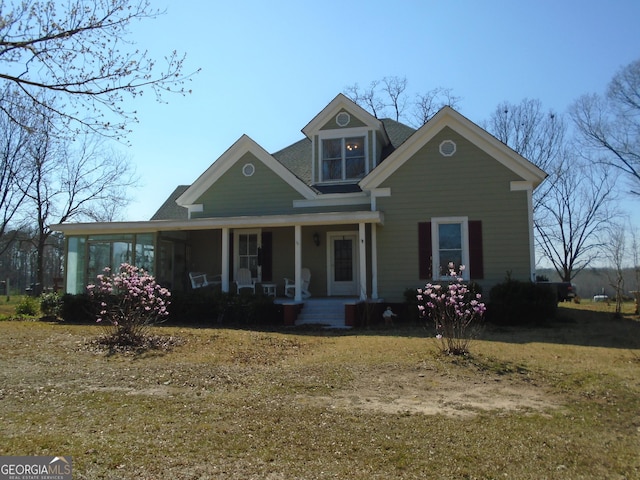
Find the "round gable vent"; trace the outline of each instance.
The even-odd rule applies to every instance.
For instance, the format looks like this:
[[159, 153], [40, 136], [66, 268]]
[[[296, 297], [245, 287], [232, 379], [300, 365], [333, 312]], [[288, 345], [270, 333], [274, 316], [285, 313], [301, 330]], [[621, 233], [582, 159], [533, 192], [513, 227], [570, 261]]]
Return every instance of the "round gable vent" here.
[[456, 143], [451, 140], [445, 140], [440, 144], [439, 148], [440, 154], [446, 157], [449, 157], [454, 155], [456, 151]]
[[347, 126], [350, 122], [350, 115], [346, 112], [341, 112], [336, 116], [335, 120], [337, 125], [341, 127], [343, 127]]
[[255, 167], [252, 163], [248, 163], [243, 166], [242, 171], [243, 175], [247, 177], [248, 177], [252, 176], [255, 172]]

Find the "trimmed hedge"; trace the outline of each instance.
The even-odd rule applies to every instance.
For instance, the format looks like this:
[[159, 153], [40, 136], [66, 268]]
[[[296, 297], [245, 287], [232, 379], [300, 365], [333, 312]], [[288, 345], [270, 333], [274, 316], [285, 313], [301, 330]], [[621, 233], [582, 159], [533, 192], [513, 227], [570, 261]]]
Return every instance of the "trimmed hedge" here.
[[[281, 305], [275, 305], [271, 297], [259, 294], [255, 295], [243, 292], [240, 295], [209, 291], [177, 292], [172, 294], [168, 309], [170, 314], [165, 323], [176, 324], [219, 324], [217, 323], [248, 325], [278, 325], [283, 323], [283, 317]], [[60, 316], [66, 322], [91, 324], [96, 322], [96, 305], [87, 294], [71, 295], [67, 294], [62, 297]]]
[[555, 317], [557, 310], [557, 299], [556, 292], [548, 286], [508, 279], [504, 282], [496, 285], [490, 290], [490, 300], [488, 304], [486, 317], [488, 321], [501, 325], [543, 325]]

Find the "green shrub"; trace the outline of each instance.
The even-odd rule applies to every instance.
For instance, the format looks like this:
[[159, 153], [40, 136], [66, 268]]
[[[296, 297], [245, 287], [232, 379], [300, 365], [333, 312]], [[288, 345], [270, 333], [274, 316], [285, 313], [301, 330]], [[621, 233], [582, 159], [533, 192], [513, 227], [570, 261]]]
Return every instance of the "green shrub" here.
[[204, 291], [184, 292], [173, 292], [171, 302], [168, 308], [169, 312], [169, 316], [168, 321], [172, 323], [188, 324], [217, 321], [219, 313], [222, 294], [203, 290]]
[[507, 278], [505, 282], [495, 285], [490, 292], [490, 300], [487, 311], [487, 321], [502, 325], [543, 325], [555, 317], [557, 310], [557, 297], [555, 292], [546, 286], [533, 283], [514, 280]]
[[16, 306], [15, 310], [17, 315], [28, 316], [36, 316], [38, 313], [38, 306], [37, 302], [35, 298], [30, 296], [24, 296]]
[[72, 323], [95, 324], [96, 312], [93, 303], [87, 294], [66, 294], [62, 296], [61, 301], [60, 316], [64, 321]]
[[40, 298], [40, 309], [43, 315], [56, 318], [60, 315], [62, 304], [62, 300], [60, 296], [56, 293], [44, 293]]
[[261, 294], [254, 294], [244, 291], [239, 294], [200, 289], [203, 291], [183, 292], [173, 292], [170, 308], [169, 322], [181, 324], [207, 323], [246, 324], [254, 325], [259, 324], [270, 325], [281, 324], [283, 320], [279, 306], [274, 304], [272, 297]]
[[278, 318], [277, 309], [274, 304], [272, 297], [260, 293], [254, 294], [242, 290], [240, 294], [227, 294], [223, 304], [220, 306], [221, 320], [227, 323], [258, 325], [281, 323], [281, 319]]
[[417, 288], [409, 288], [404, 291], [405, 306], [407, 314], [408, 320], [411, 324], [418, 324], [421, 320], [419, 311], [418, 307], [417, 294]]

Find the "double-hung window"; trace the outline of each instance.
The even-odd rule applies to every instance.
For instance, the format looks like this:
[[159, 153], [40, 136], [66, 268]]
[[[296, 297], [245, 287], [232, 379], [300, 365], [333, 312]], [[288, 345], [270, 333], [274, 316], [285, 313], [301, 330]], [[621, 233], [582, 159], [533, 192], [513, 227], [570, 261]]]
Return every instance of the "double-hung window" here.
[[261, 230], [238, 230], [234, 235], [235, 239], [234, 246], [236, 252], [235, 257], [238, 268], [245, 268], [251, 271], [252, 278], [261, 281], [261, 268], [259, 259], [261, 244]]
[[351, 137], [322, 139], [322, 182], [332, 181], [353, 180], [364, 178], [366, 167], [365, 136], [355, 136]]
[[433, 266], [434, 278], [444, 278], [449, 276], [451, 266], [455, 272], [459, 273], [461, 265], [466, 267], [462, 272], [462, 277], [468, 280], [469, 254], [469, 244], [468, 221], [466, 217], [450, 217], [446, 218], [436, 218], [432, 219], [432, 242]]

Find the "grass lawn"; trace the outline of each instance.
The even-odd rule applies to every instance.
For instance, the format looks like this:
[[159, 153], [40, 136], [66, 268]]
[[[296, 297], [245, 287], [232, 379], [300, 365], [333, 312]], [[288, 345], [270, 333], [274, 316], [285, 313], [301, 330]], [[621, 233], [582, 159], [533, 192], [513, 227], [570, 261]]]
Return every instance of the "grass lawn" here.
[[561, 306], [558, 320], [548, 328], [487, 328], [482, 339], [471, 344], [471, 356], [463, 358], [442, 357], [426, 330], [419, 327], [341, 332], [284, 330], [257, 331], [216, 328], [157, 327], [153, 333], [180, 338], [181, 344], [170, 351], [109, 355], [94, 348], [91, 342], [101, 331], [96, 327], [28, 321], [0, 321], [0, 455], [72, 455], [75, 479], [423, 479], [640, 479], [640, 321], [628, 313], [624, 319], [612, 319], [608, 305], [587, 303]]

